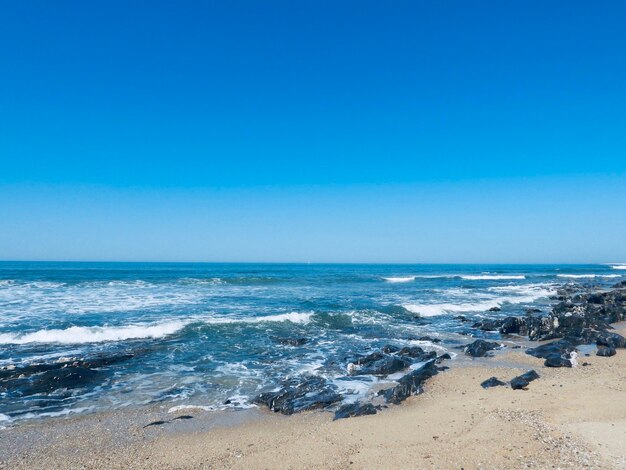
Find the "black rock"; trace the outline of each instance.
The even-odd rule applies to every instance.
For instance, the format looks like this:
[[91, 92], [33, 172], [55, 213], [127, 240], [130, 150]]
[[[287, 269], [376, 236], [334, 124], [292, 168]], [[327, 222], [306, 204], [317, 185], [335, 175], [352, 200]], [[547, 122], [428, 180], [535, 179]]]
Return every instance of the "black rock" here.
[[367, 415], [372, 415], [377, 413], [378, 408], [370, 403], [363, 404], [358, 402], [354, 403], [348, 404], [342, 406], [336, 411], [334, 416], [334, 420]]
[[520, 389], [524, 389], [528, 386], [531, 381], [536, 380], [539, 376], [534, 369], [512, 379], [510, 383], [512, 389], [516, 390]]
[[440, 343], [441, 341], [441, 339], [432, 337], [430, 336], [422, 336], [415, 338], [420, 341], [426, 341], [434, 343]]
[[503, 334], [515, 334], [525, 336], [528, 334], [527, 322], [525, 318], [519, 317], [506, 317], [503, 321], [499, 331]]
[[393, 356], [387, 356], [377, 361], [370, 363], [367, 365], [351, 372], [351, 375], [371, 375], [382, 376], [392, 374], [403, 370], [409, 367], [411, 363], [409, 359]]
[[571, 368], [572, 364], [569, 359], [565, 358], [558, 354], [551, 354], [546, 357], [544, 364], [547, 367], [567, 367]]
[[299, 338], [274, 338], [275, 341], [282, 345], [297, 347], [306, 344], [309, 340], [306, 338], [303, 337]]
[[254, 403], [267, 406], [270, 410], [284, 414], [289, 415], [300, 411], [325, 408], [341, 401], [342, 397], [337, 391], [337, 387], [330, 383], [324, 378], [317, 376], [300, 376], [282, 382], [279, 390], [262, 393], [252, 400]]
[[398, 351], [397, 355], [401, 356], [408, 357], [419, 360], [420, 362], [431, 359], [437, 356], [436, 352], [434, 351], [425, 352], [423, 349], [417, 346], [411, 347], [405, 347]]
[[473, 357], [483, 357], [487, 355], [487, 352], [495, 349], [499, 349], [501, 346], [499, 343], [482, 340], [479, 339], [470, 344], [466, 346], [464, 350], [466, 355]]
[[539, 358], [547, 359], [550, 356], [558, 355], [559, 356], [568, 356], [571, 352], [576, 350], [576, 341], [570, 338], [566, 338], [533, 348], [526, 349], [526, 354]]
[[486, 389], [487, 388], [506, 385], [506, 383], [501, 381], [495, 377], [491, 377], [480, 384], [481, 386], [482, 387]]
[[430, 361], [398, 380], [398, 385], [392, 388], [384, 390], [378, 393], [383, 395], [388, 403], [393, 403], [397, 404], [403, 401], [411, 395], [416, 395], [422, 392], [422, 386], [425, 381], [438, 373], [438, 369], [435, 365], [435, 360], [430, 360]]
[[613, 288], [618, 289], [626, 288], [626, 280], [622, 281], [621, 281], [612, 286]]
[[438, 363], [438, 364], [444, 361], [445, 360], [451, 360], [452, 358], [450, 354], [448, 353], [444, 353], [436, 358], [436, 363]]
[[599, 347], [595, 355], [605, 357], [610, 357], [616, 355], [616, 351], [615, 348], [611, 347]]
[[626, 339], [620, 335], [616, 333], [608, 332], [604, 331], [599, 333], [596, 340], [596, 344], [601, 346], [605, 346], [615, 348], [626, 348]]
[[483, 331], [495, 331], [499, 329], [503, 324], [503, 320], [485, 319], [487, 320], [482, 320], [473, 324], [472, 327], [479, 329]]
[[500, 312], [501, 310], [501, 308], [497, 306], [496, 306], [489, 308], [488, 311], [493, 312]]
[[399, 347], [392, 345], [385, 345], [381, 350], [383, 353], [388, 354], [395, 353], [399, 351], [400, 349]]
[[146, 428], [152, 426], [159, 426], [167, 423], [167, 421], [159, 420], [146, 424], [148, 425], [143, 426], [143, 428]]

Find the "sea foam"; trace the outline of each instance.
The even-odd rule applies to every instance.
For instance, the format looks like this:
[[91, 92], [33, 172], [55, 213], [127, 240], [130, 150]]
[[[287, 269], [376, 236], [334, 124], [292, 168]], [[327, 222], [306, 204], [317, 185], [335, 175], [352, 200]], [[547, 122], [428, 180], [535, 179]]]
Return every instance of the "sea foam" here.
[[131, 325], [112, 327], [80, 327], [76, 326], [65, 329], [49, 329], [23, 334], [0, 334], [0, 344], [54, 343], [69, 344], [91, 343], [117, 341], [132, 339], [159, 338], [175, 333], [184, 327], [186, 323], [181, 321], [171, 321], [150, 325]]

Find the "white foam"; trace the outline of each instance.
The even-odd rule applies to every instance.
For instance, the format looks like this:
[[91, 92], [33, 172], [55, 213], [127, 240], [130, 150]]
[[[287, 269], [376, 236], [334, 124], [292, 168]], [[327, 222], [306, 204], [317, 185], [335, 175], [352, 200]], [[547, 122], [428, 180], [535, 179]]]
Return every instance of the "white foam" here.
[[479, 294], [478, 298], [474, 301], [461, 301], [457, 303], [451, 302], [419, 304], [411, 303], [402, 304], [404, 308], [411, 312], [426, 317], [442, 315], [451, 313], [472, 312], [479, 312], [486, 311], [494, 307], [500, 307], [506, 303], [513, 304], [530, 303], [542, 298], [552, 295], [555, 291], [550, 286], [539, 284], [528, 284], [524, 285], [515, 285], [491, 287], [487, 289], [487, 293]]
[[464, 280], [522, 280], [526, 278], [524, 275], [486, 275], [461, 275], [460, 278]]
[[618, 265], [612, 265], [611, 267], [612, 269], [621, 270], [626, 270], [626, 264], [620, 264]]
[[498, 305], [493, 301], [481, 301], [483, 302], [465, 303], [458, 304], [450, 303], [416, 304], [403, 304], [403, 307], [409, 311], [420, 315], [424, 317], [428, 317], [442, 315], [448, 313], [468, 312], [479, 311], [484, 311]]
[[205, 411], [215, 411], [217, 408], [214, 406], [192, 405], [180, 405], [169, 408], [167, 412], [170, 413], [175, 413], [179, 411], [184, 410], [197, 409]]
[[159, 338], [175, 333], [185, 326], [187, 322], [179, 321], [170, 321], [151, 325], [142, 324], [113, 327], [71, 327], [63, 330], [59, 329], [41, 330], [31, 333], [21, 334], [0, 334], [0, 344], [54, 343], [71, 344], [91, 343], [117, 341], [132, 339]]
[[403, 277], [383, 277], [384, 280], [391, 283], [401, 283], [410, 282], [415, 280], [417, 276], [407, 276]]
[[615, 278], [622, 277], [622, 275], [620, 274], [604, 274], [606, 275], [598, 274], [557, 274], [557, 277], [562, 278], [583, 279], [587, 278], [592, 279], [597, 277], [600, 278]]
[[8, 416], [4, 414], [0, 413], [0, 422], [7, 421], [11, 421], [11, 418]]
[[247, 317], [243, 318], [227, 317], [222, 317], [204, 318], [199, 321], [209, 324], [218, 324], [241, 323], [251, 323], [274, 322], [282, 322], [287, 321], [298, 324], [305, 324], [309, 322], [314, 313], [312, 312], [292, 312], [288, 313], [258, 317]]

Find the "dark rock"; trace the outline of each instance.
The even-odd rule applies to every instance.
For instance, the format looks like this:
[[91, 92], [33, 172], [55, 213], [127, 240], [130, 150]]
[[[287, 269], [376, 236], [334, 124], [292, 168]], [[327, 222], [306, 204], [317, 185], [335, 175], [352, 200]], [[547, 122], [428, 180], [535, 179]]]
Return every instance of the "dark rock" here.
[[282, 382], [279, 390], [262, 393], [252, 400], [254, 403], [267, 406], [272, 411], [288, 415], [298, 412], [306, 410], [325, 408], [341, 401], [342, 397], [337, 391], [337, 387], [333, 385], [323, 378], [318, 376], [300, 376]]
[[572, 366], [570, 359], [565, 358], [558, 354], [551, 354], [546, 357], [544, 364], [547, 367], [567, 367], [571, 368]]
[[495, 377], [491, 377], [480, 384], [481, 386], [482, 387], [486, 389], [487, 388], [506, 385], [506, 383], [501, 381]]
[[411, 395], [416, 395], [422, 392], [422, 386], [425, 381], [438, 373], [438, 369], [435, 365], [435, 360], [430, 360], [430, 361], [398, 380], [398, 385], [392, 388], [378, 392], [385, 397], [387, 402], [397, 404], [403, 401]]
[[358, 402], [354, 403], [348, 404], [342, 406], [336, 411], [334, 416], [334, 420], [367, 415], [372, 415], [377, 413], [378, 409], [377, 407], [370, 403], [363, 404]]
[[436, 358], [436, 363], [438, 363], [438, 364], [444, 361], [445, 360], [451, 360], [452, 358], [450, 354], [449, 353], [445, 353]]
[[555, 327], [559, 324], [557, 319], [556, 323], [552, 316], [532, 316], [527, 318], [528, 336], [531, 341], [552, 339], [557, 337], [554, 331]]
[[616, 355], [616, 351], [615, 348], [611, 347], [599, 347], [596, 353], [597, 356], [606, 357], [610, 357]]
[[496, 306], [489, 308], [488, 311], [493, 312], [500, 312], [501, 310], [501, 308], [497, 306]]
[[626, 280], [622, 281], [621, 281], [612, 286], [613, 288], [618, 289], [622, 289], [626, 288]]
[[596, 344], [601, 346], [605, 346], [615, 348], [626, 348], [626, 339], [620, 335], [616, 333], [608, 332], [604, 331], [598, 333], [596, 340]]
[[381, 350], [383, 353], [388, 354], [395, 353], [399, 351], [400, 349], [399, 347], [392, 345], [385, 345]]
[[434, 358], [437, 356], [436, 352], [434, 351], [425, 352], [423, 349], [417, 346], [411, 347], [405, 347], [396, 353], [400, 356], [408, 357], [419, 360], [420, 362]]
[[454, 319], [462, 322], [466, 322], [470, 321], [467, 317], [462, 315], [457, 315], [459, 316], [455, 316]]
[[486, 356], [488, 351], [494, 350], [500, 348], [501, 346], [499, 343], [482, 340], [479, 339], [470, 344], [466, 346], [464, 350], [466, 355], [473, 357], [482, 357]]
[[504, 321], [500, 320], [486, 319], [487, 320], [482, 320], [473, 324], [472, 327], [479, 329], [483, 331], [496, 331], [500, 328]]
[[410, 366], [411, 362], [410, 360], [404, 358], [393, 356], [386, 356], [381, 359], [362, 367], [354, 370], [349, 374], [354, 375], [371, 375], [382, 376], [392, 374], [404, 370]]
[[527, 336], [528, 332], [527, 322], [525, 318], [519, 317], [506, 317], [503, 321], [499, 331], [503, 334], [515, 334], [523, 336]]
[[547, 359], [550, 356], [558, 355], [559, 356], [568, 356], [571, 352], [576, 350], [576, 341], [570, 338], [566, 338], [546, 344], [533, 348], [526, 349], [526, 354], [539, 358]]
[[182, 416], [178, 416], [172, 419], [172, 421], [179, 420], [186, 420], [193, 419], [193, 416], [189, 415], [180, 415]]
[[534, 369], [512, 379], [510, 383], [512, 389], [516, 390], [520, 389], [524, 389], [528, 386], [531, 381], [536, 380], [539, 376]]
[[307, 338], [302, 337], [300, 338], [274, 338], [275, 341], [281, 345], [297, 347], [305, 344], [309, 341]]
[[146, 428], [152, 426], [159, 426], [167, 423], [167, 421], [159, 420], [146, 424], [148, 425], [143, 426], [143, 428]]

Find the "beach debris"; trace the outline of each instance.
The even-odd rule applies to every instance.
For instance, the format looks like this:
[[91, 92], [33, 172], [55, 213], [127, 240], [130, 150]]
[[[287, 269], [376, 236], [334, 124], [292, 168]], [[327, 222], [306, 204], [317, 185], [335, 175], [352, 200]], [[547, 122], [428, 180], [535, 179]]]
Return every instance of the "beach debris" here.
[[520, 389], [525, 390], [531, 381], [538, 379], [540, 376], [535, 370], [531, 370], [523, 374], [512, 379], [510, 383], [512, 390], [518, 390]]
[[505, 382], [501, 381], [494, 376], [486, 380], [481, 383], [481, 387], [485, 388], [485, 389], [498, 386], [505, 386], [506, 384]]
[[371, 415], [376, 414], [380, 407], [375, 406], [371, 403], [364, 403], [354, 402], [356, 403], [347, 404], [342, 406], [336, 411], [334, 416], [334, 420], [367, 415]]
[[616, 351], [615, 348], [611, 347], [599, 347], [596, 353], [597, 356], [606, 357], [610, 357], [616, 355]]
[[485, 357], [489, 351], [501, 348], [503, 346], [496, 342], [491, 342], [479, 339], [464, 347], [465, 354], [472, 357]]

